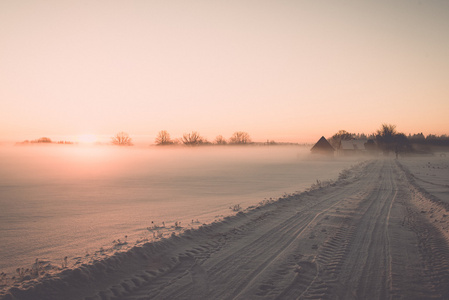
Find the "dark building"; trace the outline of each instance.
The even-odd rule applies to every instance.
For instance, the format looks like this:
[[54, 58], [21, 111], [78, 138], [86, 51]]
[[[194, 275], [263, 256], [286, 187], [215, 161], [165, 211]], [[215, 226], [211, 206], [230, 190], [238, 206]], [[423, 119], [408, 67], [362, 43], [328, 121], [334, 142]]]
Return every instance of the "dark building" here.
[[333, 155], [335, 150], [326, 139], [323, 135], [316, 144], [311, 148], [311, 152], [314, 154]]

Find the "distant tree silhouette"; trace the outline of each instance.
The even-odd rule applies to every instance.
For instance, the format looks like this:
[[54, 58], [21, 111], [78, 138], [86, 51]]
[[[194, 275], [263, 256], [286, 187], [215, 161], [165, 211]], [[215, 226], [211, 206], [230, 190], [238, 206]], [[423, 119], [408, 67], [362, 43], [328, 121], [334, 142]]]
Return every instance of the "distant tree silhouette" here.
[[425, 143], [426, 139], [423, 133], [420, 133], [412, 135], [409, 134], [408, 138], [412, 143], [416, 143], [423, 144]]
[[444, 134], [440, 136], [429, 134], [426, 138], [426, 144], [437, 146], [449, 146], [449, 138], [448, 136]]
[[52, 140], [50, 138], [46, 137], [42, 137], [36, 140], [31, 141], [31, 143], [52, 143]]
[[396, 130], [396, 125], [388, 124], [382, 124], [381, 128], [376, 132], [376, 139], [377, 143], [384, 153], [389, 153], [387, 152], [393, 151], [397, 154], [400, 152], [408, 152], [412, 150], [411, 144], [409, 140], [406, 135], [402, 133], [398, 133]]
[[226, 139], [221, 135], [218, 135], [215, 140], [215, 144], [220, 145], [226, 145], [227, 143]]
[[194, 131], [190, 132], [192, 133], [185, 133], [181, 139], [181, 141], [184, 145], [191, 146], [201, 145], [202, 144], [207, 143], [207, 142], [204, 138], [200, 136], [198, 132]]
[[354, 138], [355, 136], [355, 134], [347, 132], [346, 130], [340, 130], [335, 134], [328, 140], [331, 145], [336, 149], [339, 149], [341, 145], [341, 141], [344, 140], [350, 140]]
[[236, 132], [234, 132], [234, 133], [229, 140], [229, 143], [232, 144], [246, 144], [251, 143], [251, 139], [248, 133], [240, 131]]
[[384, 152], [385, 153], [395, 150], [395, 137], [397, 133], [396, 130], [396, 125], [388, 124], [382, 124], [380, 129], [376, 131], [376, 140], [379, 146]]
[[375, 151], [377, 150], [377, 146], [373, 139], [368, 139], [366, 143], [365, 144], [365, 149], [369, 151]]
[[444, 134], [440, 136], [432, 134], [430, 134], [426, 136], [425, 137], [423, 133], [419, 133], [417, 134], [409, 135], [408, 137], [409, 141], [413, 144], [431, 146], [449, 146], [449, 137], [445, 134]]
[[112, 142], [114, 145], [125, 146], [131, 146], [133, 145], [131, 141], [132, 140], [127, 133], [123, 132], [119, 132], [113, 137], [112, 138]]
[[156, 137], [155, 141], [157, 145], [171, 145], [175, 143], [173, 142], [175, 141], [171, 140], [170, 135], [167, 131], [163, 130], [159, 132], [157, 137]]
[[396, 129], [396, 125], [388, 124], [382, 124], [380, 129], [378, 130], [377, 131], [377, 135], [385, 140], [392, 140], [393, 138], [397, 133]]
[[412, 147], [410, 142], [406, 135], [402, 133], [397, 133], [394, 137], [395, 152], [408, 152], [412, 151]]
[[52, 140], [50, 138], [46, 137], [42, 137], [38, 139], [38, 143], [52, 143]]

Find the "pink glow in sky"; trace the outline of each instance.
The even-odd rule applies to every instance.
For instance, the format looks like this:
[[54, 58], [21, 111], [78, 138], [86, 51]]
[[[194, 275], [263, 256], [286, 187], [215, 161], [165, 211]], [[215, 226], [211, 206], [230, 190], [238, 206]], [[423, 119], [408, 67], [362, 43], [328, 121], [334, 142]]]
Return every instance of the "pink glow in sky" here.
[[220, 134], [228, 138], [235, 131], [247, 131], [255, 141], [269, 140], [300, 142], [314, 142], [322, 135], [329, 136], [341, 129], [358, 133], [372, 133], [383, 123], [397, 124], [397, 130], [406, 133], [449, 134], [449, 1], [437, 1], [169, 1], [24, 1], [2, 0], [0, 4], [0, 139], [17, 141], [42, 137], [73, 139], [79, 135], [111, 136], [118, 131], [127, 131], [132, 137], [152, 143], [159, 130], [167, 130], [173, 138], [194, 130], [211, 140]]

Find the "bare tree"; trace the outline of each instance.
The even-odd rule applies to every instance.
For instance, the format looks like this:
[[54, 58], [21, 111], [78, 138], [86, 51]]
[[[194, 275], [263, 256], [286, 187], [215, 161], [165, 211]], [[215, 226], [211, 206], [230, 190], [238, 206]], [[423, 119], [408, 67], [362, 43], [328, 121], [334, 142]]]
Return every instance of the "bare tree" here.
[[393, 150], [394, 148], [394, 143], [395, 135], [397, 134], [396, 130], [396, 126], [391, 124], [382, 124], [380, 129], [376, 131], [376, 140], [381, 149], [386, 153]]
[[185, 133], [181, 139], [181, 142], [185, 145], [191, 146], [200, 145], [206, 142], [206, 140], [200, 136], [198, 132], [194, 131], [190, 133]]
[[230, 139], [229, 138], [229, 143], [234, 144], [246, 144], [251, 143], [251, 139], [248, 133], [240, 131], [236, 132], [234, 132], [234, 133]]
[[166, 130], [163, 130], [159, 132], [157, 137], [156, 137], [155, 141], [157, 145], [171, 145], [175, 143], [173, 142], [175, 141], [171, 140], [170, 135]]
[[388, 124], [382, 124], [381, 128], [378, 130], [377, 131], [377, 136], [378, 136], [386, 140], [390, 140], [391, 139], [397, 134], [396, 129], [396, 125]]
[[398, 152], [411, 151], [411, 145], [407, 137], [402, 133], [398, 133], [396, 130], [396, 125], [388, 124], [382, 124], [381, 128], [376, 132], [376, 140], [381, 149], [386, 153], [390, 151], [395, 151], [397, 156]]
[[131, 146], [133, 145], [131, 141], [132, 140], [127, 133], [123, 132], [119, 132], [113, 137], [112, 138], [112, 142], [114, 145], [127, 146]]
[[218, 145], [226, 145], [227, 143], [226, 139], [221, 135], [218, 135], [215, 140], [214, 143]]

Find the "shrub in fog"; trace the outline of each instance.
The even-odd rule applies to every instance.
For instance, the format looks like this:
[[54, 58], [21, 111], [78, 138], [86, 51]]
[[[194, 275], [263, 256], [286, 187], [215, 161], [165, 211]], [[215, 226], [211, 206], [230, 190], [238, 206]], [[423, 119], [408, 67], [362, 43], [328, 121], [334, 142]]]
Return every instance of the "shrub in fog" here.
[[132, 146], [132, 140], [127, 133], [123, 132], [119, 132], [113, 137], [112, 138], [112, 142], [114, 145], [125, 146]]
[[246, 144], [251, 143], [251, 139], [248, 133], [246, 132], [239, 131], [235, 132], [229, 140], [229, 143], [232, 144]]
[[174, 142], [171, 138], [169, 133], [165, 130], [163, 130], [159, 132], [157, 138], [156, 136], [155, 143], [158, 145], [170, 145], [174, 144]]
[[199, 133], [195, 131], [190, 132], [192, 133], [185, 133], [181, 139], [181, 141], [184, 145], [191, 146], [201, 145], [207, 143], [208, 143], [207, 140], [202, 137], [201, 137]]
[[214, 143], [218, 145], [226, 145], [227, 143], [226, 139], [221, 135], [218, 135], [215, 140]]

